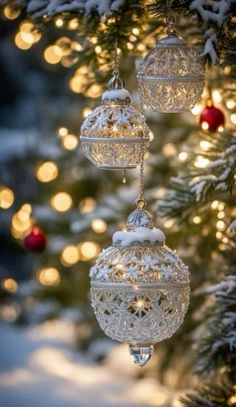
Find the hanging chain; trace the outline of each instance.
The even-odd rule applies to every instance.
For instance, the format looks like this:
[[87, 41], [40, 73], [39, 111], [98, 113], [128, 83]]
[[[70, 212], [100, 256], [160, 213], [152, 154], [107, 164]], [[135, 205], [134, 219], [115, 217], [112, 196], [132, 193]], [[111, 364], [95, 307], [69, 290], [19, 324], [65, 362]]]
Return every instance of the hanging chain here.
[[114, 60], [114, 66], [113, 73], [112, 71], [114, 77], [117, 78], [119, 77], [118, 60], [118, 42], [117, 35], [115, 41], [113, 56]]
[[172, 1], [174, 0], [167, 0], [167, 10], [168, 8], [167, 15], [166, 24], [167, 26], [166, 31], [168, 35], [171, 34], [175, 33], [176, 30], [175, 27], [176, 20], [174, 12], [171, 9]]
[[[145, 140], [143, 140], [143, 135], [142, 133], [142, 138], [141, 149], [142, 149], [140, 165], [139, 180], [139, 195], [135, 203], [138, 209], [142, 209], [146, 206], [146, 202], [144, 196], [144, 166], [145, 146]], [[144, 111], [141, 100], [140, 101], [140, 109], [139, 109], [143, 116], [144, 116]], [[141, 95], [141, 89], [139, 83], [138, 86], [139, 95]]]

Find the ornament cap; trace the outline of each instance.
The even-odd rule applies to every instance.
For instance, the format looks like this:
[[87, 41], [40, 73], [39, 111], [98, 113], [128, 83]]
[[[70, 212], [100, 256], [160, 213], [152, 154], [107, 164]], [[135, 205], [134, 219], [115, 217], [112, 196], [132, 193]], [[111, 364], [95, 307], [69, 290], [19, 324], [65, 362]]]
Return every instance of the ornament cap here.
[[162, 39], [157, 43], [156, 47], [162, 47], [168, 45], [174, 45], [172, 46], [179, 45], [177, 46], [185, 44], [185, 42], [177, 36], [176, 32], [172, 32], [167, 35], [167, 36]]
[[150, 213], [143, 209], [139, 209], [139, 208], [130, 213], [132, 214], [130, 214], [128, 217], [127, 222], [127, 230], [130, 231], [135, 229], [138, 227], [146, 227], [152, 229], [153, 227], [153, 222], [152, 217]]

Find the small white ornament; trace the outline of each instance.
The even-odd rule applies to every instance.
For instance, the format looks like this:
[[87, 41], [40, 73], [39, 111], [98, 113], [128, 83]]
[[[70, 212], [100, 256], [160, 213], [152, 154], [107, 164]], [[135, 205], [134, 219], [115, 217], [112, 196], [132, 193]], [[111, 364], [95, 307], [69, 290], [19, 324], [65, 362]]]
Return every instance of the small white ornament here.
[[105, 333], [113, 339], [129, 344], [130, 353], [134, 362], [141, 366], [145, 365], [153, 354], [154, 344], [172, 336], [182, 323], [189, 304], [190, 286], [188, 269], [174, 252], [164, 244], [165, 236], [159, 229], [154, 228], [149, 214], [143, 209], [137, 209], [129, 215], [127, 223], [127, 231], [116, 232], [113, 236], [113, 245], [107, 248], [99, 257], [91, 273], [91, 295], [92, 303], [98, 322]]

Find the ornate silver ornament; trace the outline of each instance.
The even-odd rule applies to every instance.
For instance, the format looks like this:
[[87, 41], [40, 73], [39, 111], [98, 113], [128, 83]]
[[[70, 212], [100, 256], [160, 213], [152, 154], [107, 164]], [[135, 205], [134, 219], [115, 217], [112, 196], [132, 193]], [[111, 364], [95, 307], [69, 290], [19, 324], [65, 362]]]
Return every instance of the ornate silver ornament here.
[[116, 232], [113, 236], [113, 244], [102, 252], [97, 261], [90, 271], [91, 283], [91, 299], [96, 317], [103, 331], [110, 337], [115, 340], [128, 343], [131, 356], [134, 362], [140, 366], [144, 366], [152, 356], [154, 344], [172, 336], [182, 323], [189, 304], [190, 285], [188, 268], [183, 264], [178, 255], [165, 245], [165, 237], [162, 231], [154, 227], [150, 216], [141, 205], [129, 216], [127, 223], [127, 230]]
[[145, 152], [149, 143], [149, 130], [146, 124], [144, 115], [134, 108], [131, 104], [131, 98], [129, 93], [124, 87], [123, 82], [118, 76], [114, 76], [110, 83], [110, 87], [102, 96], [102, 104], [89, 114], [82, 125], [80, 138], [82, 143], [82, 147], [85, 154], [92, 162], [96, 166], [101, 169], [125, 169], [134, 168], [139, 165], [144, 151]]
[[205, 70], [203, 60], [197, 52], [176, 35], [175, 31], [170, 31], [168, 36], [158, 42], [155, 48], [149, 52], [139, 66], [137, 76], [139, 87], [140, 95], [143, 107], [149, 109], [165, 113], [171, 113], [184, 111], [188, 111], [199, 101], [204, 88], [205, 78]]

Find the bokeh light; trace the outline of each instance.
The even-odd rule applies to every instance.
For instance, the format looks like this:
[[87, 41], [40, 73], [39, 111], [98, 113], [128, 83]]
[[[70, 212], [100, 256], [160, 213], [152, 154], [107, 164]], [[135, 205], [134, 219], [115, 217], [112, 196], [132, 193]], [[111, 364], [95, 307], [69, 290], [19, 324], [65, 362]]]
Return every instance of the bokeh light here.
[[75, 149], [78, 145], [78, 137], [72, 134], [66, 134], [62, 139], [62, 143], [64, 148], [67, 150], [71, 151]]
[[62, 264], [66, 266], [70, 266], [76, 264], [79, 260], [79, 254], [78, 249], [76, 245], [67, 245], [63, 250], [61, 254], [61, 260]]
[[38, 180], [44, 183], [50, 182], [56, 178], [57, 178], [58, 174], [58, 170], [57, 166], [54, 162], [50, 161], [48, 161], [41, 164], [40, 164], [36, 170], [36, 176]]
[[97, 233], [104, 233], [106, 231], [107, 227], [107, 226], [106, 222], [102, 219], [93, 219], [91, 222], [91, 226], [93, 231]]
[[60, 212], [64, 212], [68, 211], [71, 207], [73, 202], [71, 197], [68, 193], [64, 192], [60, 192], [56, 194], [51, 198], [50, 203], [53, 209]]
[[14, 202], [14, 195], [13, 191], [9, 188], [4, 186], [0, 186], [0, 208], [5, 209], [7, 209], [11, 207]]
[[60, 62], [63, 55], [63, 53], [61, 49], [58, 45], [51, 45], [47, 47], [44, 52], [44, 57], [47, 63], [48, 62], [50, 64], [56, 64]]
[[2, 280], [2, 284], [1, 285], [4, 290], [10, 293], [15, 293], [18, 289], [18, 285], [16, 281], [12, 278], [6, 278]]
[[95, 210], [96, 208], [96, 202], [93, 198], [89, 197], [88, 197], [81, 200], [79, 205], [79, 209], [82, 214], [91, 212]]
[[92, 260], [94, 258], [99, 254], [100, 250], [100, 246], [97, 244], [93, 242], [89, 241], [85, 241], [85, 242], [79, 244], [78, 247], [79, 252], [80, 256], [80, 259], [84, 261]]
[[44, 268], [38, 271], [37, 274], [38, 281], [43, 285], [46, 286], [55, 286], [59, 285], [61, 278], [60, 280], [60, 275], [57, 269], [53, 267], [47, 267], [49, 268]]

